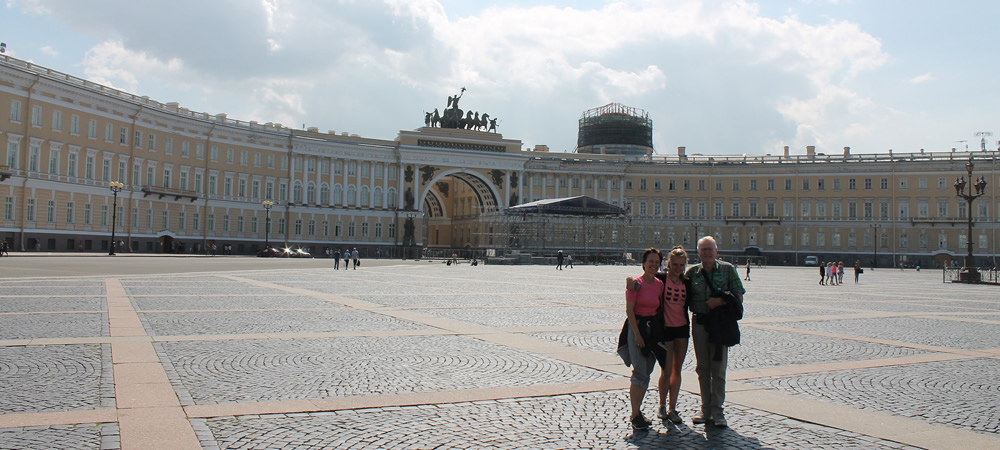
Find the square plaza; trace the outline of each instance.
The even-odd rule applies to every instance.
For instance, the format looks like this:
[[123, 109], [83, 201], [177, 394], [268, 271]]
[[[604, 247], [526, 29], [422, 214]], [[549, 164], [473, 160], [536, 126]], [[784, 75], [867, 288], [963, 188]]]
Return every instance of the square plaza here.
[[[557, 272], [552, 266], [447, 266], [437, 261], [368, 260], [359, 270], [334, 271], [329, 260], [282, 260], [242, 258], [53, 256], [3, 258], [6, 274], [0, 283], [0, 447], [5, 448], [877, 448], [999, 448], [1000, 439], [1000, 308], [996, 286], [943, 284], [941, 271], [866, 270], [856, 285], [850, 270], [841, 286], [819, 286], [815, 268], [753, 268], [747, 290], [742, 344], [730, 350], [727, 402], [728, 429], [690, 424], [699, 407], [693, 352], [689, 347], [678, 409], [685, 421], [680, 426], [656, 421], [649, 432], [633, 434], [628, 422], [628, 369], [614, 353], [624, 316], [623, 277], [640, 274], [639, 266], [582, 266]], [[644, 414], [655, 415], [656, 389], [646, 394]]]

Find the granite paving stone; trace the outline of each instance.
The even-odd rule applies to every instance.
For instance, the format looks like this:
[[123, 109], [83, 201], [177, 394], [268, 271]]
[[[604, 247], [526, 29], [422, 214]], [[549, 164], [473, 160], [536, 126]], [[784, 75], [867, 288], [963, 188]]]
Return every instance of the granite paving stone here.
[[1000, 375], [1000, 362], [978, 359], [942, 361], [900, 366], [871, 368], [783, 377], [771, 377], [746, 380], [746, 383], [771, 388], [863, 409], [871, 409], [919, 419], [930, 423], [994, 434], [1000, 432]]
[[550, 306], [539, 307], [502, 307], [456, 308], [431, 309], [417, 310], [427, 314], [495, 328], [502, 328], [544, 326], [591, 325], [612, 323], [623, 318], [623, 312], [615, 310], [566, 306], [556, 309]]
[[86, 423], [69, 425], [53, 425], [37, 427], [0, 428], [0, 448], [5, 449], [90, 449], [111, 450], [120, 448], [119, 427], [114, 423]]
[[138, 312], [139, 311], [204, 310], [228, 310], [243, 309], [247, 310], [260, 309], [273, 309], [277, 306], [284, 308], [342, 308], [338, 304], [311, 297], [292, 295], [261, 295], [219, 295], [177, 296], [131, 296]]
[[11, 347], [0, 347], [0, 401], [0, 413], [51, 412], [109, 407], [114, 407], [113, 374], [110, 370], [111, 364], [110, 346], [106, 344], [85, 344], [81, 345], [58, 345]]
[[387, 336], [286, 340], [205, 342], [163, 342], [154, 344], [169, 369], [168, 376], [181, 395], [183, 405], [187, 397], [195, 404], [203, 404], [370, 395], [495, 387], [528, 386], [537, 384], [597, 381], [615, 379], [614, 375], [463, 336], [425, 336], [407, 337]]
[[32, 314], [0, 315], [0, 339], [63, 338], [109, 336], [109, 323], [106, 313], [34, 313]]
[[154, 336], [220, 334], [285, 333], [302, 333], [356, 331], [415, 330], [427, 329], [426, 326], [398, 319], [385, 315], [357, 310], [330, 309], [311, 311], [273, 311], [177, 312], [139, 313], [140, 318], [149, 335]]
[[[362, 411], [342, 411], [293, 415], [235, 416], [191, 420], [197, 427], [210, 429], [212, 437], [204, 436], [209, 446], [217, 442], [224, 448], [309, 448], [313, 447], [418, 448], [670, 448], [674, 449], [695, 448], [913, 448], [889, 441], [846, 435], [837, 429], [788, 419], [750, 408], [731, 406], [729, 411], [730, 429], [719, 429], [690, 424], [690, 416], [698, 405], [693, 396], [682, 396], [677, 407], [686, 420], [683, 424], [675, 425], [657, 420], [649, 431], [633, 433], [628, 423], [628, 395], [626, 391], [602, 392], [449, 405], [444, 404], [433, 407], [375, 408]], [[646, 395], [644, 407], [647, 416], [655, 415], [655, 390]]]
[[849, 319], [784, 323], [773, 323], [784, 327], [897, 341], [930, 346], [939, 346], [965, 349], [1000, 348], [1000, 336], [995, 325], [972, 322], [962, 323], [959, 327], [957, 322], [917, 317], [891, 317], [874, 319]]
[[0, 313], [7, 312], [49, 312], [80, 311], [94, 311], [101, 312], [107, 310], [106, 302], [104, 297], [81, 297], [74, 296], [70, 297], [0, 297]]

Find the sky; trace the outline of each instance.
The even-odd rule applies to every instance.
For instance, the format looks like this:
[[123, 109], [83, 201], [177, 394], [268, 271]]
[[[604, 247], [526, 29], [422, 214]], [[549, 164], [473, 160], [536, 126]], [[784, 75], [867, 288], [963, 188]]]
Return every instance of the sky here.
[[500, 133], [529, 147], [546, 144], [552, 152], [574, 152], [578, 121], [586, 110], [617, 102], [646, 111], [653, 121], [655, 154], [676, 155], [678, 146], [686, 146], [688, 155], [780, 155], [784, 146], [801, 155], [810, 144], [823, 153], [877, 153], [981, 149], [979, 133], [988, 132], [987, 149], [1000, 148], [999, 40], [994, 33], [1000, 2], [989, 0], [768, 0], [553, 1], [395, 0], [6, 0], [0, 15], [0, 38], [10, 56], [165, 103], [174, 101], [193, 111], [228, 114], [228, 118], [357, 134], [369, 138], [393, 140], [400, 131], [424, 127], [424, 112], [446, 109], [448, 97], [463, 92], [460, 107], [497, 117]]

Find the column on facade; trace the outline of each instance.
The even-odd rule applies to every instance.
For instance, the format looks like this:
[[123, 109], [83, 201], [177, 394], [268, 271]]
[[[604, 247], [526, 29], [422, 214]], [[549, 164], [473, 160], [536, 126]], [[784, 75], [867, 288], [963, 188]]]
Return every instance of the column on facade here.
[[418, 211], [421, 210], [421, 205], [419, 204], [420, 194], [420, 164], [414, 164], [414, 179], [413, 183], [414, 209]]
[[405, 205], [404, 201], [405, 181], [405, 163], [400, 162], [400, 164], [397, 168], [397, 200], [396, 202], [397, 208], [403, 208]]
[[510, 195], [510, 184], [512, 173], [513, 172], [509, 169], [505, 171], [505, 176], [502, 194], [504, 196], [502, 200], [498, 205], [498, 211], [501, 211], [507, 207], [509, 203]]
[[383, 173], [382, 180], [382, 197], [381, 201], [383, 209], [387, 208], [388, 204], [388, 168], [389, 164], [383, 164], [382, 175]]
[[619, 178], [618, 185], [618, 204], [625, 206], [625, 176], [623, 175]]
[[518, 172], [519, 174], [519, 180], [517, 184], [518, 194], [518, 203], [524, 203], [523, 187], [524, 183], [528, 181], [525, 177], [527, 173], [523, 170]]
[[534, 174], [530, 172], [526, 173], [528, 185], [529, 187], [529, 191], [528, 195], [529, 197], [528, 201], [533, 201], [534, 197]]

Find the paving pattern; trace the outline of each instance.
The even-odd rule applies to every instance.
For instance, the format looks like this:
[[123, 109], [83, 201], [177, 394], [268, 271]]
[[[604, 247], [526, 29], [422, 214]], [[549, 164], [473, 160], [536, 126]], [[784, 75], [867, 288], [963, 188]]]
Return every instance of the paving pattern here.
[[426, 336], [404, 337], [391, 336], [288, 340], [205, 342], [164, 342], [156, 345], [164, 361], [169, 361], [176, 374], [172, 379], [179, 392], [188, 391], [193, 403], [182, 401], [182, 405], [195, 404], [302, 399], [390, 394], [580, 382], [616, 379], [614, 375], [462, 336]]
[[[693, 351], [689, 348], [684, 366], [685, 387], [677, 404], [685, 424], [656, 423], [648, 432], [633, 433], [629, 425], [628, 374], [615, 352], [624, 314], [623, 277], [638, 274], [638, 267], [586, 266], [559, 272], [543, 266], [452, 266], [423, 262], [381, 262], [353, 271], [275, 263], [278, 269], [228, 271], [219, 257], [220, 272], [83, 277], [0, 279], [0, 440], [0, 448], [151, 448], [162, 433], [193, 436], [183, 447], [238, 448], [1000, 448], [1000, 292], [995, 287], [942, 285], [939, 273], [880, 269], [841, 286], [817, 286], [812, 269], [774, 268], [755, 270], [748, 289], [741, 345], [730, 350], [731, 394], [727, 403], [728, 429], [691, 424], [690, 417], [699, 410]], [[657, 408], [655, 387], [644, 397], [643, 412], [652, 419]], [[140, 414], [157, 408], [172, 420], [150, 420]]]
[[25, 427], [6, 428], [0, 429], [0, 449], [115, 449], [121, 448], [118, 426], [116, 423], [82, 423], [84, 424], [49, 425]]
[[43, 412], [57, 410], [92, 409], [115, 406], [115, 396], [111, 366], [110, 346], [106, 344], [87, 344], [81, 345], [18, 346], [0, 347], [0, 379], [4, 380], [0, 385], [0, 413]]

